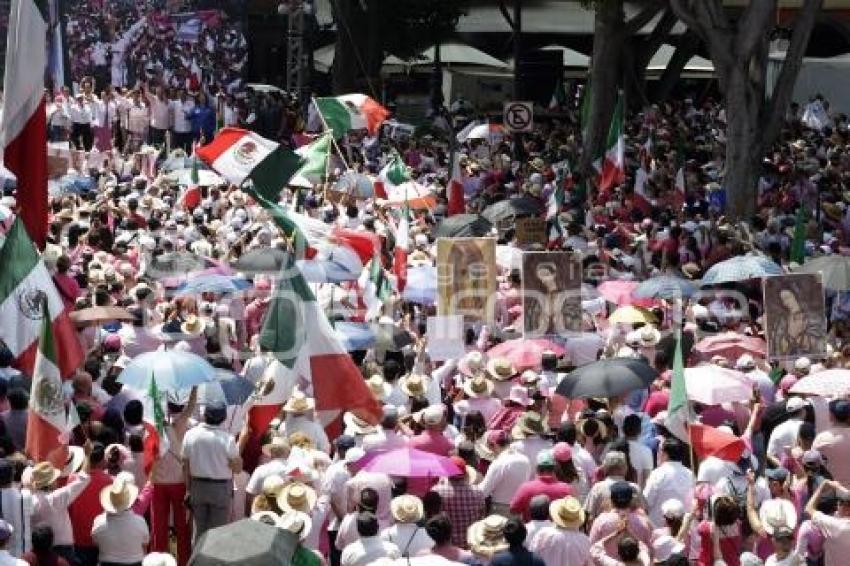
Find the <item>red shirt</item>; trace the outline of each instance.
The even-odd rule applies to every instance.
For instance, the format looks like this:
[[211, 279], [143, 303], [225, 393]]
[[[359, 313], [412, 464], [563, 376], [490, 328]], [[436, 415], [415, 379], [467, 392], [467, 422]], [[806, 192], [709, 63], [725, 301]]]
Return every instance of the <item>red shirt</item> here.
[[654, 391], [649, 395], [645, 404], [644, 411], [646, 413], [651, 417], [655, 417], [660, 412], [667, 409], [669, 402], [669, 390], [662, 390], [660, 391]]
[[425, 430], [420, 434], [413, 437], [409, 440], [408, 446], [415, 449], [424, 451], [443, 456], [448, 457], [454, 447], [453, 443], [449, 440], [440, 432], [436, 432], [429, 430]]
[[[91, 534], [94, 519], [104, 511], [100, 502], [100, 492], [104, 487], [111, 486], [113, 482], [112, 476], [100, 469], [96, 469], [89, 472], [92, 481], [68, 508], [68, 512], [72, 523], [75, 546], [95, 547]], [[72, 480], [76, 477], [72, 475]]]
[[537, 495], [544, 494], [548, 496], [551, 501], [573, 495], [573, 488], [568, 484], [561, 482], [552, 474], [539, 475], [533, 480], [527, 481], [520, 485], [511, 502], [510, 507], [511, 512], [517, 514], [522, 514], [524, 523], [530, 521], [529, 506], [530, 500]]

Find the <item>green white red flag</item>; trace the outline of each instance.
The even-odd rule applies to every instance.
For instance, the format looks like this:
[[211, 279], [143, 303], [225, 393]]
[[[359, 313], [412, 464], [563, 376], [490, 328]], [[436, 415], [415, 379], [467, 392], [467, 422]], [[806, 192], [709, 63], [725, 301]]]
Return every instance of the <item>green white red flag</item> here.
[[609, 129], [604, 156], [594, 164], [597, 171], [597, 187], [600, 192], [606, 191], [624, 182], [625, 178], [625, 143], [623, 125], [623, 115], [624, 109], [622, 92], [620, 94], [612, 118]]
[[317, 108], [328, 128], [333, 131], [334, 138], [338, 138], [346, 134], [349, 130], [367, 129], [370, 135], [375, 135], [379, 127], [389, 117], [389, 111], [371, 97], [361, 94], [348, 94], [340, 96], [317, 98], [315, 102]]

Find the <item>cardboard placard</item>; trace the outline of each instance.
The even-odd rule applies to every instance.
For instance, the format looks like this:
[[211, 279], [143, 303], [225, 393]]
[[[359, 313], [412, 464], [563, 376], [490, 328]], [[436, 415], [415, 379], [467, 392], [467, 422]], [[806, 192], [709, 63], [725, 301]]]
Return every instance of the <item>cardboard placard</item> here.
[[427, 317], [427, 335], [428, 339], [427, 348], [431, 361], [442, 361], [462, 357], [465, 353], [463, 337], [463, 315], [451, 315], [447, 316], [441, 316]]
[[519, 246], [534, 244], [541, 244], [546, 245], [548, 241], [546, 226], [547, 224], [545, 219], [534, 217], [527, 218], [517, 218], [515, 222], [516, 230], [516, 241]]

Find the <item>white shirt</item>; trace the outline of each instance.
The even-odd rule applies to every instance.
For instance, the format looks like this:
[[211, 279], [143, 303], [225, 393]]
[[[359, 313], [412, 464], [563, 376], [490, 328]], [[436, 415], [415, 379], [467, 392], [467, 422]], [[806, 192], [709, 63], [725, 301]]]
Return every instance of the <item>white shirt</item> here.
[[358, 502], [360, 493], [364, 488], [369, 487], [376, 490], [378, 494], [378, 506], [376, 515], [380, 521], [390, 522], [391, 517], [390, 508], [390, 504], [392, 497], [392, 482], [387, 474], [374, 472], [361, 471], [360, 471], [346, 482], [346, 487], [347, 501]]
[[402, 524], [395, 524], [383, 530], [380, 535], [381, 539], [394, 544], [398, 547], [403, 557], [415, 556], [432, 549], [436, 544], [427, 533], [424, 528], [415, 524], [407, 523]]
[[88, 101], [83, 101], [80, 105], [76, 101], [67, 103], [65, 107], [67, 113], [73, 123], [78, 124], [91, 124], [93, 120], [93, 110], [92, 106]]
[[406, 447], [408, 443], [407, 437], [394, 430], [386, 430], [382, 428], [375, 433], [371, 434], [365, 436], [362, 442], [362, 448], [366, 451], [385, 450], [389, 450]]
[[[536, 463], [538, 452], [552, 448], [552, 442], [547, 439], [537, 436], [532, 437], [516, 441], [511, 446], [521, 453], [525, 455], [529, 462]], [[526, 480], [530, 480], [534, 478], [534, 470], [531, 466]]]
[[591, 484], [595, 476], [597, 465], [595, 460], [588, 450], [577, 442], [572, 445], [572, 460], [578, 471], [581, 472], [586, 480], [586, 485]]
[[767, 454], [777, 458], [781, 456], [785, 447], [791, 447], [796, 446], [798, 434], [803, 421], [798, 419], [791, 419], [776, 426], [771, 433], [766, 450]]
[[661, 509], [664, 502], [670, 499], [675, 499], [684, 503], [686, 511], [691, 511], [694, 480], [693, 472], [678, 462], [669, 461], [662, 464], [649, 474], [644, 490], [644, 496], [647, 502], [649, 517], [656, 528], [664, 527], [665, 523]]
[[550, 526], [542, 529], [531, 538], [528, 548], [538, 556], [546, 565], [560, 565], [581, 566], [593, 564], [590, 557], [591, 542], [585, 534], [578, 531], [565, 529], [555, 526]]
[[128, 563], [141, 562], [145, 556], [144, 545], [149, 543], [149, 530], [143, 517], [128, 509], [119, 513], [102, 513], [95, 518], [92, 527], [92, 539], [99, 550], [99, 561], [104, 562], [111, 562]]
[[172, 100], [170, 103], [170, 107], [173, 119], [173, 128], [176, 133], [191, 133], [191, 122], [187, 119], [186, 114], [192, 110], [195, 105], [193, 101], [189, 100], [184, 101], [178, 100]]
[[47, 524], [54, 530], [54, 546], [67, 545], [73, 545], [74, 540], [72, 527], [67, 507], [85, 490], [91, 479], [87, 473], [81, 472], [76, 475], [76, 480], [63, 487], [50, 492], [36, 491], [33, 495], [33, 511], [31, 520], [32, 524]]
[[476, 411], [480, 412], [484, 418], [486, 424], [502, 407], [501, 400], [490, 397], [484, 397], [478, 398], [465, 399], [457, 402], [454, 406], [456, 414], [462, 417], [464, 417], [471, 412]]
[[157, 129], [168, 129], [170, 126], [170, 102], [167, 100], [162, 100], [155, 96], [148, 96], [148, 102], [150, 106], [150, 126]]
[[555, 526], [552, 521], [547, 519], [548, 520], [531, 520], [525, 524], [527, 533], [526, 540], [527, 543], [530, 542], [539, 531], [547, 527], [551, 527]]
[[33, 511], [33, 499], [31, 494], [27, 489], [22, 490], [12, 487], [0, 489], [0, 515], [13, 526], [14, 531], [7, 548], [13, 556], [20, 556], [31, 548], [31, 518]]
[[287, 466], [287, 462], [286, 458], [276, 458], [255, 468], [246, 486], [246, 492], [251, 495], [256, 496], [261, 494], [263, 484], [266, 478], [278, 475], [283, 477], [286, 472]]
[[203, 423], [186, 432], [181, 449], [181, 457], [189, 460], [190, 472], [192, 477], [219, 480], [231, 480], [232, 474], [229, 461], [238, 457], [238, 450], [233, 436], [217, 427]]
[[301, 432], [311, 439], [316, 449], [328, 454], [330, 453], [330, 444], [326, 433], [321, 425], [304, 415], [287, 415], [285, 421], [280, 425], [279, 430], [286, 438], [297, 432]]
[[644, 484], [649, 473], [654, 467], [653, 455], [651, 450], [639, 441], [628, 440], [629, 450], [629, 456], [632, 467], [637, 471], [638, 479], [637, 483], [640, 485]]
[[352, 477], [344, 461], [334, 461], [326, 470], [322, 478], [321, 491], [329, 497], [329, 502], [331, 506], [328, 512], [330, 516], [328, 527], [328, 531], [337, 531], [343, 517], [337, 517], [332, 506], [334, 503], [344, 514], [347, 510], [347, 503], [346, 482]]
[[371, 537], [363, 537], [345, 547], [341, 554], [341, 566], [369, 566], [375, 561], [381, 558], [399, 558], [401, 555], [399, 548], [394, 544], [387, 542], [376, 536]]
[[16, 558], [9, 553], [9, 551], [4, 549], [5, 550], [0, 550], [0, 566], [29, 566], [29, 563], [23, 560]]
[[478, 487], [485, 496], [491, 496], [493, 503], [509, 504], [521, 484], [528, 480], [529, 476], [533, 474], [533, 468], [527, 456], [509, 446], [508, 448], [498, 455], [489, 467], [484, 478]]

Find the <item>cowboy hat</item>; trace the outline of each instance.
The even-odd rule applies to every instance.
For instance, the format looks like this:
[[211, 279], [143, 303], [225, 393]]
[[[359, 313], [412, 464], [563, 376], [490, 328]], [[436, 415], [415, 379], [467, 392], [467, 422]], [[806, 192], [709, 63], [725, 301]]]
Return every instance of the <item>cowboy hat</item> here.
[[60, 477], [61, 472], [48, 462], [40, 462], [33, 467], [31, 473], [31, 484], [36, 489], [41, 489], [51, 486]]
[[658, 329], [651, 325], [648, 325], [640, 329], [639, 334], [639, 343], [641, 347], [647, 348], [656, 346], [660, 342], [661, 336]]
[[497, 553], [507, 549], [509, 546], [504, 537], [504, 529], [507, 519], [498, 515], [490, 515], [484, 519], [473, 523], [469, 528], [467, 534], [467, 538], [474, 553], [484, 557], [489, 558]]
[[585, 522], [585, 514], [580, 502], [574, 497], [569, 496], [551, 502], [549, 509], [551, 519], [559, 526], [566, 529], [574, 530], [579, 528]]
[[317, 500], [317, 495], [315, 490], [311, 487], [301, 482], [296, 481], [285, 486], [277, 496], [278, 507], [283, 511], [288, 511], [295, 510], [309, 513], [315, 507]]
[[534, 411], [529, 411], [522, 414], [517, 421], [511, 432], [512, 437], [516, 439], [524, 439], [536, 435], [542, 435], [547, 430], [540, 414]]
[[80, 471], [86, 459], [86, 455], [84, 449], [78, 446], [68, 446], [68, 456], [64, 464], [60, 477], [66, 477], [71, 475]]
[[298, 511], [288, 511], [281, 515], [277, 521], [277, 526], [283, 530], [290, 532], [297, 536], [300, 541], [304, 541], [309, 535], [312, 529], [312, 518], [306, 513]]
[[424, 511], [423, 504], [420, 498], [413, 495], [406, 494], [394, 498], [391, 502], [391, 514], [397, 523], [416, 523], [421, 520], [424, 515]]
[[484, 369], [485, 365], [483, 354], [477, 351], [473, 351], [468, 353], [462, 358], [458, 364], [459, 371], [464, 375], [471, 377]]
[[794, 506], [789, 500], [775, 498], [766, 500], [761, 506], [759, 510], [759, 517], [765, 531], [768, 535], [772, 535], [776, 530], [784, 527], [794, 529], [797, 523], [797, 514]]
[[119, 513], [130, 508], [138, 497], [139, 489], [134, 483], [132, 475], [125, 472], [121, 472], [116, 476], [111, 485], [104, 487], [100, 492], [100, 504], [107, 513]]
[[191, 336], [199, 336], [205, 331], [205, 325], [202, 319], [201, 319], [195, 315], [190, 315], [180, 326], [181, 333]]
[[400, 388], [407, 396], [415, 398], [420, 398], [424, 397], [427, 389], [427, 384], [428, 378], [425, 376], [417, 374], [411, 374], [400, 379]]
[[283, 410], [292, 413], [304, 413], [314, 409], [315, 407], [315, 403], [314, 399], [307, 397], [305, 393], [299, 390], [295, 390], [292, 395], [283, 407]]
[[290, 446], [287, 440], [281, 436], [275, 436], [271, 438], [270, 442], [262, 446], [262, 453], [266, 456], [273, 459], [278, 458], [286, 457], [289, 452]]
[[482, 375], [477, 376], [466, 380], [463, 386], [464, 393], [471, 398], [478, 398], [489, 397], [492, 393], [494, 387], [493, 383]]
[[486, 369], [487, 373], [491, 375], [492, 378], [498, 381], [506, 381], [516, 376], [517, 371], [509, 359], [501, 357], [497, 357], [490, 360], [487, 364]]
[[379, 401], [384, 401], [392, 393], [392, 386], [388, 383], [385, 380], [380, 374], [374, 374], [366, 381], [367, 385], [375, 398]]
[[350, 430], [356, 435], [367, 435], [376, 432], [376, 427], [352, 413], [348, 412], [344, 415], [343, 420], [347, 431]]

